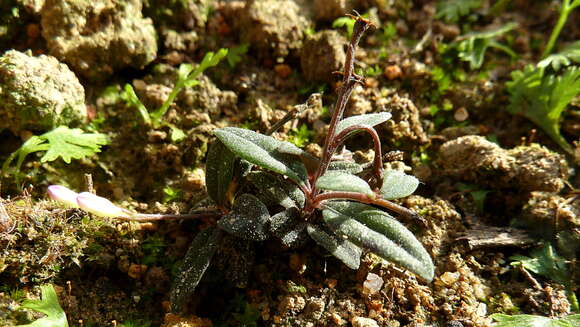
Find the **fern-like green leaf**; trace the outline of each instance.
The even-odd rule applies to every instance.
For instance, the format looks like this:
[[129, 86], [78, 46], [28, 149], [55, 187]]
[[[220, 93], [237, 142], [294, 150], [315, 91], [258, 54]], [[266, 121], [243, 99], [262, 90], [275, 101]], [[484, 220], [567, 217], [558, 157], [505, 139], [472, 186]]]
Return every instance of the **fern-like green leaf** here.
[[565, 150], [573, 155], [573, 149], [560, 134], [559, 127], [560, 118], [564, 110], [574, 97], [580, 93], [580, 68], [576, 67], [570, 67], [563, 71], [562, 75], [545, 74], [544, 69], [528, 65], [521, 71], [516, 71], [512, 72], [512, 81], [506, 83], [510, 96], [510, 104], [507, 109], [512, 113], [523, 115], [539, 126], [557, 143]]
[[505, 52], [514, 58], [516, 55], [513, 51], [506, 46], [495, 41], [496, 38], [516, 27], [517, 23], [509, 23], [494, 30], [472, 33], [463, 36], [463, 40], [460, 41], [455, 45], [458, 51], [458, 56], [460, 59], [469, 63], [471, 69], [479, 69], [483, 64], [484, 57], [486, 52], [489, 47], [494, 47]]
[[41, 300], [26, 300], [22, 305], [22, 307], [40, 312], [46, 315], [46, 317], [41, 318], [29, 324], [23, 325], [19, 325], [19, 327], [68, 327], [68, 322], [65, 313], [59, 303], [57, 295], [53, 286], [49, 284], [40, 286], [41, 290]]
[[561, 67], [566, 67], [572, 64], [580, 64], [580, 41], [576, 41], [568, 46], [558, 53], [550, 55], [538, 63], [537, 67], [541, 68], [545, 68], [551, 65], [554, 71], [559, 71]]

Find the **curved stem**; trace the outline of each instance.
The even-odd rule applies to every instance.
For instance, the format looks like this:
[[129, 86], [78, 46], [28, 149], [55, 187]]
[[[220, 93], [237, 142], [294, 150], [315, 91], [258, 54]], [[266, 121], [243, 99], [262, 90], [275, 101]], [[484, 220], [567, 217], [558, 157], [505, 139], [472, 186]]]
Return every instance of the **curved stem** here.
[[576, 7], [574, 4], [570, 7], [570, 0], [563, 0], [559, 18], [551, 34], [548, 42], [542, 54], [542, 58], [547, 57], [552, 51], [558, 37], [562, 29], [566, 22], [571, 11]]
[[374, 174], [377, 179], [378, 185], [377, 183], [378, 188], [382, 187], [383, 175], [381, 142], [378, 134], [374, 128], [370, 126], [366, 125], [354, 125], [345, 129], [339, 133], [336, 137], [333, 145], [332, 146], [332, 153], [334, 153], [339, 146], [343, 144], [346, 139], [351, 133], [359, 130], [363, 130], [370, 134], [373, 139], [374, 149], [375, 153], [374, 158]]
[[409, 209], [387, 200], [377, 197], [371, 197], [365, 194], [354, 192], [327, 192], [318, 195], [314, 198], [312, 206], [318, 208], [320, 208], [321, 203], [326, 200], [345, 199], [355, 200], [362, 203], [376, 205], [398, 214], [408, 219], [415, 220], [425, 223], [425, 220], [420, 215]]

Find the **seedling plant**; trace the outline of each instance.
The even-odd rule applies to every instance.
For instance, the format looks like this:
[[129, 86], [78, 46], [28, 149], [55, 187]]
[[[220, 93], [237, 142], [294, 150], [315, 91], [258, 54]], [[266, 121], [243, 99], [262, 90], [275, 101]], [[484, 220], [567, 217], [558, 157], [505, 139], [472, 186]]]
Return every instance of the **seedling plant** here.
[[[354, 62], [356, 48], [364, 32], [372, 26], [370, 22], [360, 17], [356, 17], [351, 40], [347, 48], [347, 56], [337, 100], [331, 119], [321, 158], [315, 158], [293, 144], [246, 129], [231, 127], [221, 128], [214, 131], [216, 139], [208, 151], [206, 166], [206, 183], [209, 195], [222, 215], [215, 226], [201, 231], [194, 239], [185, 257], [171, 294], [172, 310], [181, 311], [209, 266], [226, 233], [247, 241], [264, 241], [272, 236], [278, 238], [285, 247], [295, 247], [305, 243], [309, 237], [350, 268], [357, 269], [364, 249], [413, 272], [426, 281], [432, 281], [434, 274], [434, 267], [429, 255], [413, 234], [393, 217], [392, 213], [420, 220], [420, 216], [408, 209], [390, 201], [413, 194], [419, 183], [416, 178], [399, 171], [383, 170], [381, 143], [378, 134], [373, 127], [390, 119], [391, 115], [386, 112], [342, 118], [350, 95], [357, 84], [363, 84], [363, 77], [355, 73]], [[372, 137], [376, 157], [368, 168], [350, 161], [337, 159], [332, 156], [344, 143], [347, 138], [359, 132], [365, 132]]]
[[[59, 185], [49, 186], [49, 196], [71, 207], [76, 207], [100, 216], [143, 221], [150, 220], [205, 218], [212, 226], [199, 232], [192, 242], [171, 291], [172, 311], [182, 311], [219, 249], [227, 245], [227, 234], [239, 239], [239, 244], [265, 240], [271, 237], [278, 238], [285, 247], [291, 248], [301, 246], [310, 238], [352, 269], [358, 269], [362, 253], [365, 249], [384, 259], [402, 266], [429, 283], [434, 278], [434, 267], [430, 256], [413, 234], [393, 217], [392, 212], [420, 222], [422, 218], [411, 210], [389, 201], [411, 195], [419, 185], [417, 178], [395, 170], [384, 171], [380, 138], [374, 127], [390, 119], [392, 114], [385, 112], [342, 118], [350, 95], [357, 84], [364, 84], [364, 78], [355, 73], [354, 62], [356, 48], [364, 32], [372, 26], [365, 18], [356, 17], [351, 40], [348, 46], [342, 81], [326, 137], [321, 158], [315, 158], [292, 143], [278, 140], [270, 136], [279, 127], [319, 100], [320, 95], [312, 95], [306, 104], [298, 106], [264, 135], [247, 129], [231, 127], [220, 128], [214, 131], [216, 139], [209, 149], [206, 162], [206, 183], [208, 194], [216, 206], [216, 211], [183, 215], [138, 214], [116, 206], [106, 199], [87, 192], [77, 193]], [[371, 136], [375, 155], [373, 162], [367, 166], [334, 157], [334, 153], [342, 146], [347, 138], [359, 132], [365, 132]]]

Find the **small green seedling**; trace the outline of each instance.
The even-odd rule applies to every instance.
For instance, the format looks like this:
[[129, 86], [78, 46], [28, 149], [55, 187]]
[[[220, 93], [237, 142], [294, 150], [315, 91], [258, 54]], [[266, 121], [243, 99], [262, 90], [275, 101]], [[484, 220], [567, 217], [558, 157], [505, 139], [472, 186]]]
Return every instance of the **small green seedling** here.
[[43, 313], [46, 317], [41, 318], [29, 324], [24, 325], [20, 325], [17, 327], [69, 327], [65, 312], [59, 304], [57, 295], [53, 286], [49, 284], [41, 285], [41, 300], [25, 300], [22, 305], [22, 307]]
[[[408, 209], [389, 201], [411, 195], [420, 183], [415, 177], [393, 170], [383, 171], [380, 137], [374, 127], [390, 119], [392, 114], [385, 112], [342, 118], [347, 102], [355, 86], [363, 83], [363, 77], [355, 74], [354, 61], [356, 48], [361, 37], [372, 24], [358, 16], [353, 26], [352, 38], [348, 47], [342, 83], [330, 123], [321, 158], [315, 158], [293, 144], [243, 128], [227, 127], [213, 131], [217, 139], [208, 150], [206, 166], [206, 182], [208, 194], [222, 213], [217, 225], [203, 230], [195, 237], [186, 255], [171, 293], [172, 310], [180, 311], [192, 294], [220, 247], [222, 240], [231, 238], [229, 234], [239, 239], [239, 243], [265, 240], [272, 237], [278, 238], [284, 246], [291, 248], [302, 245], [309, 237], [350, 268], [359, 268], [362, 252], [366, 250], [407, 269], [429, 282], [434, 278], [434, 266], [428, 253], [411, 232], [391, 215], [393, 213], [420, 220], [420, 216]], [[375, 159], [368, 169], [351, 161], [334, 159], [333, 155], [350, 136], [361, 132], [370, 135], [374, 143]]]
[[558, 38], [560, 33], [566, 22], [570, 14], [575, 8], [580, 6], [580, 0], [563, 0], [559, 12], [559, 18], [551, 34], [548, 42], [543, 52], [542, 57], [547, 57], [552, 51]]
[[[177, 80], [172, 90], [167, 98], [158, 109], [150, 113], [138, 98], [133, 88], [129, 83], [125, 85], [123, 97], [130, 105], [136, 107], [146, 125], [151, 125], [154, 129], [164, 125], [170, 126], [173, 134], [177, 128], [167, 123], [163, 123], [162, 118], [183, 88], [196, 86], [200, 83], [198, 79], [201, 74], [207, 69], [218, 65], [224, 57], [228, 56], [228, 49], [221, 48], [217, 53], [211, 52], [206, 53], [201, 63], [194, 68], [192, 64], [181, 64], [178, 69], [177, 74]], [[178, 138], [182, 136], [181, 133]]]
[[47, 151], [40, 159], [41, 163], [54, 161], [60, 157], [66, 163], [70, 163], [72, 159], [80, 159], [88, 157], [96, 153], [100, 152], [102, 146], [108, 144], [108, 139], [106, 135], [99, 133], [85, 133], [80, 129], [71, 129], [65, 126], [59, 126], [53, 130], [38, 136], [33, 136], [23, 143], [21, 147], [10, 155], [3, 164], [2, 169], [2, 173], [8, 173], [12, 162], [16, 159], [16, 164], [12, 171], [15, 174], [17, 183], [19, 183], [20, 169], [26, 157], [30, 154], [42, 151]]
[[580, 309], [572, 280], [572, 274], [568, 267], [570, 264], [562, 257], [558, 256], [558, 255], [551, 244], [547, 243], [542, 247], [531, 252], [530, 257], [519, 255], [511, 256], [510, 259], [514, 261], [510, 264], [517, 267], [520, 266], [529, 271], [541, 276], [555, 281], [565, 286], [572, 308], [572, 310], [577, 311]]
[[517, 55], [509, 47], [496, 41], [495, 39], [517, 27], [517, 23], [510, 23], [493, 30], [487, 31], [470, 33], [462, 37], [451, 46], [457, 50], [460, 59], [469, 63], [471, 69], [479, 69], [483, 64], [485, 54], [488, 48], [494, 48], [504, 52], [514, 59]]

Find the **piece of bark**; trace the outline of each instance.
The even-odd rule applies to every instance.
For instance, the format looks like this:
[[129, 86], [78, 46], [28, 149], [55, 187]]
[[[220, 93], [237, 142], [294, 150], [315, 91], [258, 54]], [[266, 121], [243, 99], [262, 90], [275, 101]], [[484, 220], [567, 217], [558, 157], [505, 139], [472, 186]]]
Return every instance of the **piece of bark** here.
[[470, 250], [485, 248], [500, 247], [512, 246], [515, 247], [525, 247], [533, 244], [537, 242], [534, 238], [522, 230], [508, 227], [497, 227], [481, 225], [478, 225], [473, 228], [464, 232], [462, 236], [456, 238], [456, 241], [466, 241], [467, 245]]

